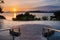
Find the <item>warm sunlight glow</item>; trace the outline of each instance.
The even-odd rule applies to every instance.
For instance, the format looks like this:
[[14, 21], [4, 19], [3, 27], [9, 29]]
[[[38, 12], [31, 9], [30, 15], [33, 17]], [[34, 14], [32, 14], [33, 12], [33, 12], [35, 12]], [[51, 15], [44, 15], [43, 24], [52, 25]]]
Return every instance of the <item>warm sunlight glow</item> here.
[[14, 13], [14, 18], [16, 18], [16, 13]]
[[16, 12], [18, 10], [15, 8], [13, 8], [13, 12]]
[[28, 6], [24, 7], [19, 6], [21, 7], [17, 6], [11, 6], [9, 7], [3, 7], [3, 11], [8, 12], [14, 12], [23, 11], [27, 11], [32, 8]]
[[17, 10], [16, 8], [13, 8], [14, 16], [14, 18], [16, 18], [16, 14]]

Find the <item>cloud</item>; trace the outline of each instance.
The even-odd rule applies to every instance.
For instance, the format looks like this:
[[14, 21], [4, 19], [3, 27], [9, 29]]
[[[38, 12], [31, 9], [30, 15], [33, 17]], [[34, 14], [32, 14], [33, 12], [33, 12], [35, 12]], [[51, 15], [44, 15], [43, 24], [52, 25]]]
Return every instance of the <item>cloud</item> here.
[[58, 4], [59, 5], [60, 4], [60, 0], [5, 0], [5, 4], [6, 6], [10, 6], [14, 5], [24, 7], [29, 6], [33, 7], [40, 6], [53, 5], [57, 5]]
[[5, 5], [10, 6], [11, 5], [15, 5], [26, 6], [34, 6], [38, 4], [40, 4], [40, 5], [44, 3], [44, 0], [5, 0]]
[[60, 0], [46, 0], [45, 3], [47, 3], [49, 5], [59, 5], [60, 7], [59, 3], [60, 5]]

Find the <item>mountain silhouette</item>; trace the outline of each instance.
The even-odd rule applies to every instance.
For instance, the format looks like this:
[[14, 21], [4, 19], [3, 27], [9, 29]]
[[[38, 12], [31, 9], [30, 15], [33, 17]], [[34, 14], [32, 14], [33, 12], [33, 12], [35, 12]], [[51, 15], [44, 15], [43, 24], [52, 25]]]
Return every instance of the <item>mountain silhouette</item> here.
[[31, 9], [31, 11], [55, 11], [60, 10], [60, 6], [39, 6], [41, 7], [36, 7]]

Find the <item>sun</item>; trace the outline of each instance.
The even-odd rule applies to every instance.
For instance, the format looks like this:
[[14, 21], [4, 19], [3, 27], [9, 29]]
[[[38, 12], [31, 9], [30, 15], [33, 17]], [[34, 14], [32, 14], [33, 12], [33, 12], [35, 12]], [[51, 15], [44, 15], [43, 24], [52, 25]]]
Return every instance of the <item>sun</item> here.
[[17, 9], [15, 8], [13, 8], [13, 12], [17, 12]]
[[14, 16], [15, 19], [16, 17], [17, 8], [14, 8], [12, 9]]

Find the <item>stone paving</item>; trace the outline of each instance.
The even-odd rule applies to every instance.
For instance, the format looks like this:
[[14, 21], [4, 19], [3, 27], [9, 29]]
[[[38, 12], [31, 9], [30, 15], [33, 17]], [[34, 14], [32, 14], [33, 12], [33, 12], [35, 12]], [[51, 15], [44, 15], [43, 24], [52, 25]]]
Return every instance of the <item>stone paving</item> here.
[[[20, 34], [20, 36], [15, 38], [15, 40], [48, 40], [46, 38], [42, 36], [42, 28], [44, 27], [48, 27], [46, 25], [34, 24], [27, 24], [25, 25], [20, 25], [21, 36]], [[8, 30], [6, 31], [4, 31], [0, 32], [0, 40], [12, 40], [12, 36], [10, 35]]]

